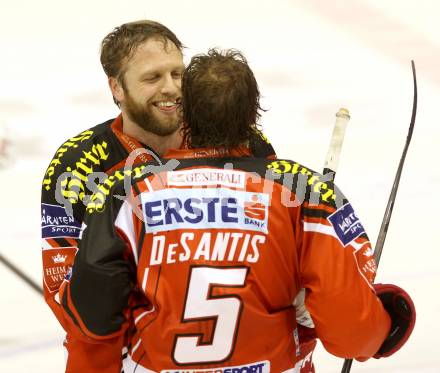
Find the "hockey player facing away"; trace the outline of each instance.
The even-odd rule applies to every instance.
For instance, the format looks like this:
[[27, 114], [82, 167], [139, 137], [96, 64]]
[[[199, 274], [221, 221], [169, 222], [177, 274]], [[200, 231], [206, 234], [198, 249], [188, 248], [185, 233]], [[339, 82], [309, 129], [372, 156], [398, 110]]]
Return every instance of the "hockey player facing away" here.
[[[387, 356], [395, 352], [406, 342], [414, 327], [415, 311], [410, 297], [395, 285], [371, 285], [376, 270], [370, 242], [350, 203], [333, 183], [323, 181], [322, 176], [292, 160], [270, 160], [252, 157], [247, 145], [255, 129], [260, 109], [257, 83], [245, 59], [239, 52], [210, 50], [207, 55], [194, 56], [183, 74], [182, 103], [186, 149], [167, 152], [163, 158], [166, 167], [158, 168], [146, 163], [142, 173], [131, 176], [126, 199], [123, 180], [114, 183], [106, 199], [100, 191], [93, 196], [87, 208], [82, 235], [70, 278], [62, 284], [60, 291], [66, 324], [79, 339], [96, 344], [110, 344], [128, 330], [127, 316], [134, 312], [135, 329], [131, 334], [125, 372], [205, 372], [240, 373], [249, 372], [297, 372], [305, 362], [300, 356], [293, 302], [301, 287], [307, 289], [305, 303], [315, 325], [316, 333], [328, 351], [337, 356], [362, 360]], [[167, 166], [168, 159], [177, 159], [180, 163], [173, 169]]]
[[[58, 292], [78, 250], [77, 243], [87, 202], [99, 182], [108, 177], [101, 187], [105, 189], [110, 187], [120, 174], [109, 176], [126, 165], [127, 158], [134, 159], [134, 165], [128, 172], [135, 172], [137, 164], [150, 160], [153, 154], [161, 154], [170, 148], [179, 148], [182, 141], [180, 131], [181, 120], [177, 113], [177, 104], [181, 97], [181, 76], [184, 68], [181, 42], [171, 30], [158, 22], [143, 20], [121, 25], [108, 34], [102, 41], [100, 58], [114, 100], [121, 112], [118, 117], [92, 127], [65, 141], [56, 152], [44, 176], [42, 186], [42, 245], [44, 292], [46, 301], [66, 330]], [[67, 351], [67, 373], [105, 372], [121, 372], [121, 359], [126, 355], [122, 335], [118, 343], [89, 345], [68, 333], [64, 344]], [[257, 134], [253, 135], [251, 147], [254, 154], [263, 157], [274, 156], [273, 148]]]

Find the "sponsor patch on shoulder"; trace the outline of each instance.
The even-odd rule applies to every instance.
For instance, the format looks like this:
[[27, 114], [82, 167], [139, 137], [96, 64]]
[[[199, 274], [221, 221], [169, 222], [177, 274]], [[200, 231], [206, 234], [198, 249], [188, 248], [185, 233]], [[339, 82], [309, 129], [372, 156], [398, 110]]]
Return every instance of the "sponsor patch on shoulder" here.
[[50, 238], [65, 237], [78, 238], [80, 234], [81, 227], [81, 223], [77, 221], [74, 217], [70, 216], [62, 206], [47, 204], [43, 203], [41, 207], [41, 216], [42, 238]]
[[239, 366], [220, 367], [199, 369], [173, 369], [163, 370], [159, 373], [270, 373], [270, 362], [266, 360], [267, 361], [262, 361]]
[[354, 211], [350, 203], [347, 203], [332, 214], [327, 218], [332, 225], [335, 231], [338, 238], [343, 245], [346, 246], [355, 239], [365, 232], [365, 230], [362, 225], [358, 217]]
[[65, 278], [70, 279], [70, 269], [74, 261], [75, 256], [78, 250], [76, 247], [67, 247], [63, 248], [56, 248], [43, 250], [43, 270], [44, 274], [43, 281], [50, 293], [57, 291]]

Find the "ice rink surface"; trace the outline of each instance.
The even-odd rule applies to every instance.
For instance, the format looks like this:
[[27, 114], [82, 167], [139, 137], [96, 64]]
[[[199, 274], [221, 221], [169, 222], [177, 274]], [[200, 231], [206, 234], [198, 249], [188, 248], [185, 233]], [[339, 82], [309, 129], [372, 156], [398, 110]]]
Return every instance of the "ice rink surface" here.
[[[321, 170], [332, 130], [336, 111], [341, 107], [349, 108], [352, 117], [346, 135], [336, 182], [354, 204], [371, 238], [375, 242], [406, 136], [411, 114], [413, 92], [410, 60], [414, 59], [418, 73], [419, 101], [416, 125], [378, 273], [377, 281], [398, 283], [412, 295], [418, 312], [416, 328], [408, 344], [392, 358], [353, 364], [352, 372], [440, 372], [438, 337], [440, 333], [439, 262], [438, 224], [434, 213], [439, 211], [440, 174], [438, 165], [440, 138], [440, 28], [438, 24], [440, 5], [436, 0], [398, 0], [315, 1], [283, 0], [165, 1], [79, 1], [74, 2], [17, 0], [2, 7], [0, 22], [2, 57], [0, 61], [0, 120], [11, 142], [9, 153], [13, 160], [9, 167], [0, 170], [0, 192], [2, 196], [0, 226], [2, 240], [0, 252], [37, 281], [41, 281], [39, 205], [41, 181], [50, 158], [61, 143], [78, 132], [118, 114], [99, 63], [99, 42], [116, 25], [143, 18], [154, 19], [169, 26], [186, 45], [185, 58], [214, 46], [240, 49], [247, 57], [260, 85], [263, 106], [269, 111], [262, 117], [263, 128], [280, 157], [291, 158], [317, 170]], [[63, 333], [42, 298], [8, 270], [0, 265], [1, 298], [0, 339], [0, 372], [47, 373], [64, 371]], [[315, 354], [317, 373], [339, 372], [343, 360], [331, 357], [321, 346]]]

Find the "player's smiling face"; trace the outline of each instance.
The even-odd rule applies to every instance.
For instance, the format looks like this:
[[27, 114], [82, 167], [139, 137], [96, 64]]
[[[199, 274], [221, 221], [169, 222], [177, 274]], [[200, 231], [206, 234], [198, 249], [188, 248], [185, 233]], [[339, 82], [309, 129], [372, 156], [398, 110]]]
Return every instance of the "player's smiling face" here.
[[178, 102], [181, 96], [181, 78], [184, 68], [182, 52], [171, 42], [165, 42], [160, 39], [150, 39], [140, 45], [126, 65], [123, 83], [123, 97], [121, 101], [121, 107], [132, 121], [144, 129], [161, 136], [165, 136], [173, 133], [180, 127], [180, 118], [178, 110]]

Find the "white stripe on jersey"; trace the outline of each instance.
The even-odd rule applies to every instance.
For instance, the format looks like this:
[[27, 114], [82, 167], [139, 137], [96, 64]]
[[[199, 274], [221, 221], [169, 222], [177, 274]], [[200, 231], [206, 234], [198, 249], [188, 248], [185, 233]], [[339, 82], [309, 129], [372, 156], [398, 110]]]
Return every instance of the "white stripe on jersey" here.
[[[311, 223], [303, 221], [304, 227], [304, 231], [321, 233], [327, 235], [334, 237], [339, 240], [339, 239], [333, 227], [318, 223]], [[361, 249], [362, 249], [364, 245], [368, 243], [368, 241], [367, 241], [360, 243], [355, 242], [355, 240], [352, 240], [348, 245], [352, 246], [356, 252]]]
[[123, 231], [128, 239], [130, 243], [131, 248], [135, 261], [136, 265], [138, 265], [138, 260], [137, 247], [134, 240], [135, 236], [133, 222], [132, 210], [127, 199], [123, 204], [119, 212], [115, 221], [115, 226]]
[[135, 324], [137, 324], [142, 318], [148, 314], [149, 314], [155, 311], [155, 307], [153, 306], [154, 307], [150, 310], [146, 311], [141, 314], [134, 320]]
[[[138, 341], [132, 349], [132, 354], [134, 354], [141, 344], [142, 340], [140, 337]], [[129, 353], [128, 357], [132, 356]]]
[[314, 232], [321, 233], [327, 235], [333, 236], [339, 240], [335, 231], [333, 227], [331, 226], [326, 225], [318, 223], [313, 223], [305, 222], [304, 220], [304, 231]]
[[144, 276], [142, 282], [142, 288], [145, 293], [146, 291], [146, 286], [148, 278], [149, 271], [149, 267], [147, 267], [144, 272]]

